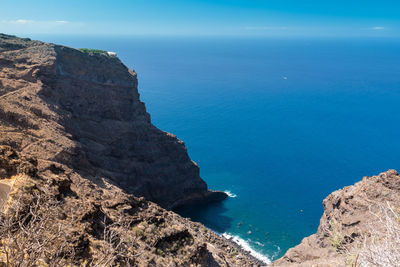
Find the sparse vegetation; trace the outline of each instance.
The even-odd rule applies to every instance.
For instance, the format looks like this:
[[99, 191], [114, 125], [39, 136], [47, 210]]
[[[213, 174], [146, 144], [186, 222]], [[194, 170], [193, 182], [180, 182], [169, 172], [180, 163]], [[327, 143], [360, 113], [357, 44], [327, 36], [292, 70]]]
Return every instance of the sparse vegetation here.
[[136, 226], [132, 228], [132, 232], [133, 232], [135, 236], [139, 237], [143, 237], [144, 236], [144, 232]]
[[96, 49], [80, 48], [79, 50], [84, 53], [91, 54], [103, 54], [107, 55], [107, 51], [105, 50]]
[[327, 231], [330, 235], [329, 241], [330, 243], [337, 251], [341, 249], [343, 244], [344, 238], [343, 234], [338, 229], [336, 220], [332, 220], [330, 223], [330, 229]]
[[135, 243], [137, 242], [137, 238], [133, 237], [131, 234], [125, 232], [130, 222], [124, 222], [123, 220], [119, 220], [111, 224], [107, 224], [106, 218], [103, 222], [104, 231], [103, 229], [103, 239], [101, 243], [100, 252], [97, 257], [92, 260], [91, 266], [117, 266], [118, 264], [122, 264], [122, 266], [135, 266], [135, 258], [143, 252], [137, 252], [135, 249]]
[[370, 224], [370, 236], [365, 236], [360, 250], [356, 252], [358, 255], [358, 265], [364, 267], [398, 267], [400, 262], [400, 216], [396, 209], [392, 207], [389, 203], [378, 205], [378, 212], [371, 212], [372, 215], [377, 219], [375, 223]]
[[84, 53], [91, 55], [103, 55], [112, 58], [117, 58], [116, 54], [114, 53], [109, 52], [105, 50], [96, 49], [80, 48], [79, 50]]
[[66, 232], [66, 225], [56, 221], [58, 203], [44, 194], [40, 194], [35, 191], [31, 194], [23, 194], [9, 205], [7, 211], [0, 216], [0, 237], [1, 241], [0, 246], [0, 261], [7, 266], [35, 266], [39, 265], [52, 266], [59, 266], [72, 263], [68, 259], [74, 258], [75, 252]]
[[[114, 222], [108, 223], [105, 218], [101, 224], [103, 229], [100, 240], [93, 241], [94, 247], [89, 244], [87, 240], [82, 240], [75, 236], [74, 226], [66, 221], [59, 219], [61, 202], [52, 197], [50, 192], [44, 192], [37, 189], [31, 190], [36, 187], [33, 181], [27, 178], [22, 188], [23, 194], [13, 194], [13, 199], [9, 201], [7, 208], [0, 216], [0, 266], [11, 266], [114, 266], [118, 263], [124, 266], [134, 266], [136, 257], [141, 253], [136, 249], [137, 237], [128, 231], [130, 222], [119, 219]], [[75, 216], [72, 209], [71, 213], [65, 216]], [[96, 251], [92, 256], [90, 251]]]

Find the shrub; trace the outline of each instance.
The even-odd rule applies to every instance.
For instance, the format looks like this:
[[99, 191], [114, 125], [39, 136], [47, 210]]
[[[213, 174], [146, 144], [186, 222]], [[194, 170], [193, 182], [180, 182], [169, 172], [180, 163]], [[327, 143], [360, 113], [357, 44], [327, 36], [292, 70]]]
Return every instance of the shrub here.
[[[4, 212], [0, 214], [0, 266], [91, 266], [98, 267], [103, 266], [135, 266], [135, 259], [142, 251], [136, 252], [137, 237], [126, 232], [131, 222], [118, 217], [113, 223], [107, 223], [106, 216], [101, 224], [103, 229], [102, 238], [93, 242], [97, 244], [96, 248], [87, 243], [79, 238], [79, 233], [75, 231], [71, 221], [59, 219], [61, 202], [56, 199], [50, 192], [46, 192], [37, 189], [22, 192], [12, 199]], [[68, 217], [75, 216], [72, 209]], [[25, 186], [33, 188], [28, 182]], [[90, 249], [95, 253], [89, 254]]]
[[66, 235], [66, 226], [56, 220], [58, 212], [57, 209], [60, 203], [49, 197], [34, 190], [31, 196], [24, 194], [12, 202], [8, 207], [7, 211], [0, 216], [0, 261], [7, 266], [34, 266], [47, 263], [51, 261], [54, 266], [68, 264], [67, 258], [74, 258], [74, 249], [65, 237]]
[[79, 50], [84, 53], [91, 54], [102, 54], [107, 55], [107, 51], [105, 50], [96, 49], [80, 48]]
[[377, 221], [369, 226], [370, 236], [365, 236], [358, 255], [358, 262], [360, 266], [364, 267], [398, 267], [400, 262], [400, 214], [388, 203], [385, 205], [378, 205], [378, 212], [371, 212], [372, 216], [376, 217]]
[[344, 238], [343, 234], [340, 231], [338, 226], [338, 224], [334, 218], [331, 222], [330, 220], [330, 229], [327, 230], [330, 236], [329, 241], [332, 246], [338, 251], [341, 249], [342, 249]]

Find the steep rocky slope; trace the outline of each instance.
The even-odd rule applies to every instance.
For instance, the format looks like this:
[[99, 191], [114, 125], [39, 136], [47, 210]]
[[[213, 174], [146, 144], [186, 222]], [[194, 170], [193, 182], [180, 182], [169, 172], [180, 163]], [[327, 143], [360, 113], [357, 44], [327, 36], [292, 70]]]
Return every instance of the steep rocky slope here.
[[191, 222], [147, 200], [152, 200], [168, 210], [186, 204], [220, 200], [226, 197], [225, 193], [209, 191], [205, 183], [199, 176], [199, 168], [189, 159], [184, 143], [171, 134], [161, 131], [152, 125], [143, 103], [139, 100], [136, 73], [124, 66], [118, 58], [97, 54], [89, 54], [67, 47], [0, 34], [0, 183], [9, 185], [0, 188], [4, 203], [0, 223], [0, 260], [13, 263], [18, 262], [25, 266], [39, 265], [60, 266], [68, 264], [94, 266], [190, 266], [250, 266], [255, 262], [233, 244], [196, 223]]
[[[0, 39], [0, 69], [0, 116], [7, 125], [1, 137], [1, 143], [13, 145], [22, 155], [28, 155], [37, 159], [40, 165], [55, 162], [63, 164], [75, 170], [86, 177], [97, 178], [106, 178], [122, 187], [125, 191], [155, 202], [166, 208], [173, 208], [180, 205], [196, 201], [205, 201], [225, 198], [225, 193], [208, 191], [205, 183], [199, 176], [199, 168], [188, 156], [184, 144], [173, 135], [159, 130], [150, 123], [150, 117], [139, 98], [136, 73], [124, 66], [118, 58], [95, 54], [90, 56], [75, 49], [23, 39], [18, 39], [2, 35]], [[16, 129], [24, 128], [24, 133], [15, 134]]]
[[[400, 175], [393, 169], [372, 177], [364, 177], [362, 181], [334, 192], [327, 197], [323, 202], [324, 208], [324, 213], [320, 221], [320, 225], [316, 234], [306, 238], [297, 246], [291, 249], [280, 259], [274, 262], [273, 266], [304, 267], [312, 266], [317, 267], [361, 266], [357, 264], [358, 255], [363, 252], [364, 240], [372, 239], [381, 240], [385, 240], [386, 236], [385, 221], [380, 220], [384, 217], [385, 208], [389, 207], [398, 212], [400, 205]], [[378, 266], [399, 266], [398, 265], [380, 265]], [[378, 233], [378, 236], [373, 236], [373, 232]], [[377, 266], [373, 264], [368, 266]]]

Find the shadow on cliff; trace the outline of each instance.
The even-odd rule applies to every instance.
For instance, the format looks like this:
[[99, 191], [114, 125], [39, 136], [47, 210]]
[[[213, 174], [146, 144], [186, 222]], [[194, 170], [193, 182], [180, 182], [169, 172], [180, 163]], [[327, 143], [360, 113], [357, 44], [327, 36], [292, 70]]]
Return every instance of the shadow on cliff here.
[[[55, 56], [47, 67], [42, 67], [39, 77], [42, 83], [42, 87], [38, 95], [53, 115], [52, 122], [54, 126], [49, 130], [53, 135], [51, 139], [56, 141], [53, 161], [64, 164], [79, 174], [83, 178], [87, 178], [102, 188], [107, 188], [103, 179], [128, 193], [154, 202], [167, 209], [171, 209], [188, 201], [207, 201], [215, 199], [221, 199], [226, 196], [208, 191], [206, 183], [199, 177], [199, 168], [191, 161], [184, 143], [171, 134], [164, 132], [152, 125], [144, 104], [140, 100], [136, 73], [124, 65], [119, 59], [101, 55], [90, 55], [74, 49], [60, 46], [49, 47], [50, 53]], [[55, 128], [61, 129], [56, 133]]]
[[216, 231], [221, 234], [224, 233], [231, 227], [233, 219], [223, 214], [228, 211], [223, 202], [218, 202], [216, 203], [201, 205], [194, 205], [188, 206], [174, 210], [176, 212], [180, 215], [184, 217], [189, 218], [194, 221], [199, 222], [203, 224], [207, 227]]

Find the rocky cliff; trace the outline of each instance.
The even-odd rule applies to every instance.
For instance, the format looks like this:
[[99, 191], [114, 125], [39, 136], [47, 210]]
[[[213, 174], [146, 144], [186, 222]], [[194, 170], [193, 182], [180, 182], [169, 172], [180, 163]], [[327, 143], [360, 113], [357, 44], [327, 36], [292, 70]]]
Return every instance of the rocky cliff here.
[[233, 244], [199, 224], [191, 222], [147, 200], [152, 201], [167, 209], [193, 203], [220, 200], [226, 197], [225, 193], [209, 191], [206, 184], [199, 176], [199, 168], [190, 159], [183, 143], [173, 135], [162, 131], [153, 126], [138, 93], [136, 73], [124, 66], [118, 58], [96, 53], [85, 53], [72, 48], [0, 34], [0, 195], [3, 212], [0, 218], [0, 261], [25, 266], [62, 266], [66, 265], [111, 266], [252, 266], [253, 260]]
[[51, 162], [62, 164], [91, 179], [105, 179], [123, 188], [125, 192], [144, 197], [168, 209], [181, 205], [198, 201], [220, 200], [226, 197], [224, 193], [208, 191], [206, 183], [199, 177], [199, 168], [188, 156], [184, 143], [171, 134], [161, 131], [151, 124], [149, 115], [139, 98], [137, 77], [135, 72], [129, 69], [117, 58], [95, 53], [91, 55], [71, 48], [2, 35], [0, 39], [0, 76], [0, 113], [3, 124], [7, 123], [0, 140], [1, 144], [9, 144], [23, 155], [36, 158], [41, 168]]
[[272, 264], [274, 266], [303, 267], [329, 267], [350, 266], [354, 267], [365, 266], [399, 266], [400, 238], [400, 219], [400, 175], [393, 169], [375, 176], [363, 178], [360, 182], [332, 193], [323, 201], [324, 211], [317, 233], [302, 240], [301, 244], [289, 250], [283, 257]]

